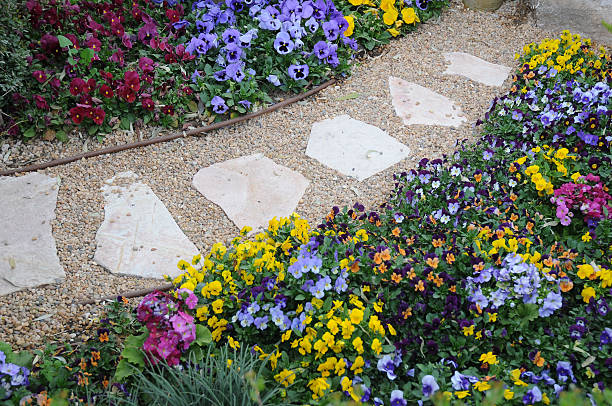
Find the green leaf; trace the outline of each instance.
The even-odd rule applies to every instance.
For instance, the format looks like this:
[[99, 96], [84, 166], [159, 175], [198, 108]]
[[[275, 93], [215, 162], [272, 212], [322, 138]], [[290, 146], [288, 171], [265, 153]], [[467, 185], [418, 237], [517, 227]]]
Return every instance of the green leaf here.
[[125, 347], [121, 354], [124, 359], [133, 364], [137, 365], [142, 368], [145, 366], [144, 353], [141, 349], [144, 342], [148, 334], [144, 333], [136, 336], [134, 335], [128, 337], [125, 342]]
[[88, 65], [91, 61], [94, 56], [94, 52], [93, 50], [89, 48], [85, 48], [80, 51], [81, 63], [85, 65]]
[[57, 37], [59, 41], [59, 44], [61, 48], [69, 47], [73, 46], [73, 44], [71, 40], [70, 40], [66, 37], [62, 35], [58, 35]]
[[198, 324], [197, 326], [196, 324], [196, 338], [194, 341], [194, 343], [200, 346], [203, 346], [212, 342], [212, 335], [210, 331], [207, 327]]
[[59, 141], [66, 142], [68, 141], [68, 138], [65, 131], [61, 130], [60, 130], [56, 132], [55, 136]]
[[128, 377], [134, 374], [136, 368], [131, 365], [126, 359], [121, 359], [117, 365], [113, 379], [115, 381], [120, 382], [124, 380]]
[[23, 136], [26, 138], [31, 138], [35, 136], [36, 134], [35, 127], [30, 127], [29, 129], [24, 132]]
[[22, 351], [18, 353], [13, 353], [11, 357], [8, 357], [9, 361], [17, 365], [28, 368], [31, 368], [32, 366], [33, 355], [30, 352], [26, 351]]
[[306, 297], [302, 294], [300, 294], [294, 297], [295, 301], [303, 301], [305, 298]]
[[602, 24], [611, 34], [612, 32], [612, 24], [607, 23], [606, 21], [602, 20]]

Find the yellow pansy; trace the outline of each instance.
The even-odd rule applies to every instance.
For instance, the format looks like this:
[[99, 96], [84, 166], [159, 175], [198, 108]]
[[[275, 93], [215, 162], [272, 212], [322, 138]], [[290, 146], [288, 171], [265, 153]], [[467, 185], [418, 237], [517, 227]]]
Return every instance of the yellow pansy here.
[[588, 287], [584, 288], [581, 294], [585, 303], [589, 303], [591, 298], [594, 297], [596, 297], [596, 293], [593, 287]]
[[287, 387], [292, 384], [295, 381], [296, 377], [296, 373], [290, 370], [284, 369], [284, 370], [274, 376], [274, 379], [279, 383]]
[[402, 20], [407, 24], [412, 24], [418, 22], [420, 22], [419, 18], [414, 9], [414, 8], [410, 7], [408, 8], [403, 8], [401, 12], [402, 16]]
[[479, 357], [479, 361], [482, 361], [483, 363], [487, 363], [491, 365], [497, 364], [498, 360], [497, 362], [496, 356], [491, 352], [487, 352], [489, 353], [484, 353]]
[[363, 311], [360, 309], [355, 308], [350, 311], [350, 315], [349, 315], [351, 323], [352, 323], [356, 325], [360, 323], [363, 319], [363, 315], [364, 315]]
[[462, 391], [455, 391], [454, 394], [460, 399], [462, 399], [468, 396], [471, 396], [470, 392], [466, 390]]
[[387, 25], [393, 25], [396, 21], [398, 17], [399, 14], [395, 8], [391, 8], [383, 14], [383, 22]]
[[374, 354], [379, 355], [382, 351], [382, 345], [379, 339], [377, 338], [375, 338], [372, 342], [371, 349], [376, 353]]
[[224, 303], [222, 299], [217, 299], [211, 303], [212, 308], [214, 312], [214, 313], [219, 314], [223, 312], [223, 305]]
[[354, 30], [354, 17], [351, 15], [347, 16], [345, 16], [345, 18], [348, 23], [348, 27], [345, 31], [344, 34], [346, 37], [350, 37], [353, 34]]

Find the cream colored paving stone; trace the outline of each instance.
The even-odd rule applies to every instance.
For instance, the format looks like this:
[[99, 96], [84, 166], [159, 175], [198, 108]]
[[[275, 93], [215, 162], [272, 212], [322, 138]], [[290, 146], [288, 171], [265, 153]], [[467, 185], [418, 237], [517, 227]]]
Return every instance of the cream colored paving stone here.
[[389, 86], [392, 99], [392, 103], [398, 116], [403, 120], [404, 124], [409, 125], [419, 124], [426, 125], [452, 126], [458, 127], [467, 120], [463, 115], [462, 110], [450, 99], [429, 89], [390, 75], [389, 80]]
[[450, 64], [444, 74], [455, 74], [463, 76], [480, 83], [490, 86], [502, 86], [512, 69], [509, 67], [492, 63], [467, 53], [459, 52], [451, 52], [449, 53], [444, 53], [444, 57]]
[[307, 156], [315, 159], [325, 165], [334, 169], [347, 176], [355, 178], [361, 181], [393, 165], [407, 157], [410, 151], [408, 147], [398, 141], [379, 128], [361, 121], [354, 119], [347, 115], [341, 115], [334, 118], [320, 121], [313, 124], [306, 152]]
[[58, 180], [38, 173], [33, 173], [20, 177], [0, 177], [0, 295], [4, 295], [27, 288], [31, 288], [42, 285], [63, 282], [65, 274], [58, 257], [54, 238], [52, 234], [51, 221], [55, 219], [55, 211], [58, 193]]
[[162, 278], [165, 274], [174, 277], [183, 272], [176, 267], [180, 259], [190, 260], [193, 256], [198, 254], [198, 249], [182, 232], [163, 203], [147, 185], [136, 181], [138, 176], [130, 171], [120, 173], [108, 180], [102, 188], [105, 202], [105, 215], [103, 223], [96, 233], [96, 249], [94, 261], [113, 273], [153, 278]]
[[309, 184], [309, 180], [299, 173], [278, 164], [261, 154], [254, 154], [214, 164], [210, 166], [199, 170], [193, 178], [193, 186], [208, 199], [221, 207], [226, 214], [239, 229], [249, 225], [254, 229], [267, 227], [270, 219], [274, 217], [286, 217], [292, 214]]

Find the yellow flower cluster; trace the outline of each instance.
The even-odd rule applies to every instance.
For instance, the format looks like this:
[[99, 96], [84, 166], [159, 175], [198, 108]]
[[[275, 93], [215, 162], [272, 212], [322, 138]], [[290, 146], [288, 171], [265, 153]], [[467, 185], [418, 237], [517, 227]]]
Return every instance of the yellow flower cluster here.
[[[420, 21], [415, 9], [412, 7], [403, 7], [404, 3], [403, 1], [398, 2], [400, 3], [399, 10], [396, 6], [396, 0], [381, 0], [379, 8], [383, 11], [382, 19], [385, 24], [391, 27], [386, 30], [394, 37], [398, 36], [400, 34], [399, 29], [403, 24], [415, 24]], [[363, 5], [373, 7], [366, 11], [378, 15], [378, 10], [375, 4], [370, 0], [349, 0], [350, 4], [357, 6]]]
[[565, 30], [561, 34], [560, 38], [552, 39], [547, 38], [538, 44], [532, 43], [525, 45], [523, 49], [523, 55], [515, 55], [515, 58], [528, 65], [531, 70], [543, 65], [554, 68], [558, 72], [567, 72], [574, 74], [581, 70], [584, 74], [589, 67], [602, 70], [601, 74], [605, 76], [605, 69], [606, 63], [610, 61], [610, 55], [607, 54], [604, 48], [600, 48], [598, 55], [590, 48], [591, 44], [591, 40], [587, 38], [583, 39], [579, 34], [572, 35], [569, 31]]
[[[552, 167], [554, 165], [556, 172], [550, 172], [553, 176], [562, 177], [567, 177], [571, 168], [571, 161], [576, 161], [578, 156], [569, 154], [568, 148], [561, 148], [557, 150], [546, 145], [532, 149], [535, 159], [542, 158], [544, 162], [548, 162], [547, 165]], [[542, 169], [540, 165], [532, 164], [525, 169], [524, 173], [530, 177], [531, 181], [535, 184], [540, 196], [549, 195], [554, 192], [554, 186], [541, 172]], [[527, 161], [528, 156], [523, 156], [514, 162], [523, 165]], [[575, 173], [570, 177], [575, 180], [581, 174]]]
[[542, 196], [545, 194], [553, 194], [554, 190], [554, 186], [539, 172], [541, 168], [537, 165], [531, 165], [525, 169], [524, 173], [531, 178], [532, 183], [534, 183], [539, 195]]

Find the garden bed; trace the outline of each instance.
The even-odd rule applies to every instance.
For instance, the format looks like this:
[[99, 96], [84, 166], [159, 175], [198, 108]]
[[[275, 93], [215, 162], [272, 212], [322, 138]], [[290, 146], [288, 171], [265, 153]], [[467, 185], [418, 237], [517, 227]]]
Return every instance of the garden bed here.
[[[567, 32], [559, 38], [525, 46], [510, 92], [494, 100], [482, 122], [483, 136], [477, 144], [462, 144], [455, 154], [441, 159], [421, 159], [417, 168], [396, 174], [392, 196], [373, 212], [358, 203], [342, 209], [334, 207], [317, 228], [298, 217], [271, 221], [267, 231], [247, 239], [245, 230], [229, 244], [215, 244], [206, 255], [178, 263], [186, 273], [173, 281], [178, 290], [172, 294], [154, 293], [147, 296], [130, 316], [118, 301], [84, 352], [70, 365], [73, 378], [58, 385], [39, 373], [31, 379], [61, 398], [59, 390], [68, 384], [74, 397], [97, 393], [100, 403], [108, 394], [102, 390], [115, 377], [113, 398], [137, 397], [132, 402], [168, 398], [168, 402], [193, 402], [200, 395], [220, 396], [209, 384], [231, 374], [241, 389], [235, 394], [274, 403], [298, 399], [300, 403], [321, 403], [332, 399], [398, 405], [420, 402], [447, 403], [585, 404], [609, 402], [612, 394], [605, 385], [611, 380], [610, 345], [612, 341], [608, 303], [612, 282], [610, 270], [611, 198], [606, 182], [610, 177], [610, 56]], [[219, 363], [202, 365], [205, 378], [195, 381], [190, 371], [158, 366], [160, 362], [173, 365], [205, 359], [208, 351], [215, 352]], [[186, 379], [198, 386], [196, 392], [159, 390], [162, 375], [177, 385]], [[118, 365], [115, 338], [131, 331]]]

